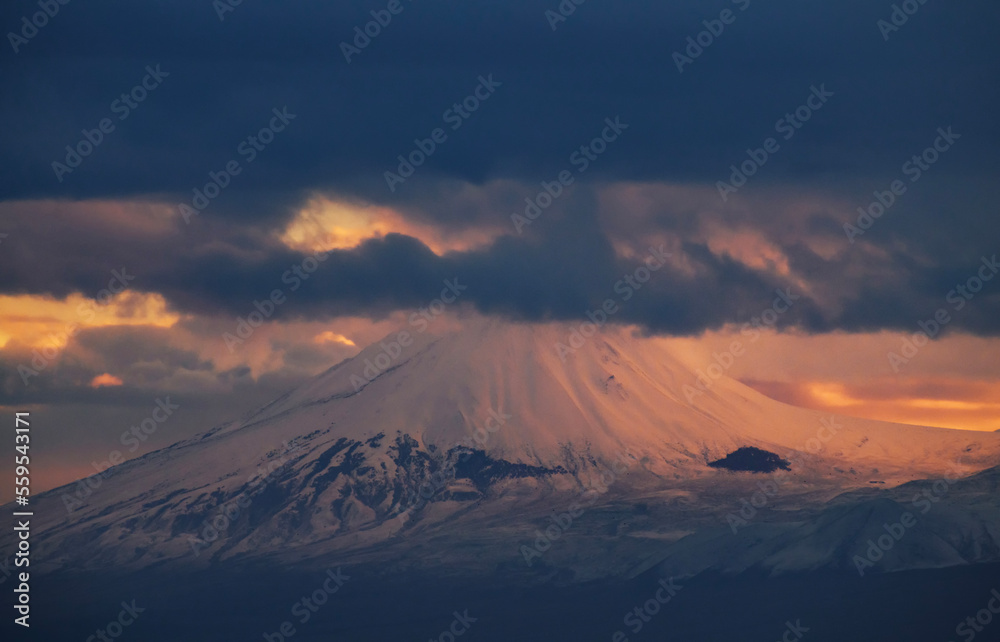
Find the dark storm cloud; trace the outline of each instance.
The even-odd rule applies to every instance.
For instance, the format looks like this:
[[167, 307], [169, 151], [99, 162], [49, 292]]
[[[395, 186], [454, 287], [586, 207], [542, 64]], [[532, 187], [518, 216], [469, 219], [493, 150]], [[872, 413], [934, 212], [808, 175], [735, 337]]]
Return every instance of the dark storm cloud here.
[[85, 329], [78, 333], [75, 348], [99, 357], [98, 361], [91, 361], [91, 365], [102, 371], [127, 376], [128, 380], [137, 383], [154, 383], [157, 377], [179, 369], [210, 372], [214, 365], [209, 361], [201, 359], [194, 351], [182, 349], [169, 345], [170, 330], [143, 326], [135, 327], [120, 327]]
[[[590, 190], [578, 189], [560, 200], [519, 237], [504, 234], [485, 247], [438, 256], [417, 239], [397, 233], [370, 240], [352, 249], [331, 251], [319, 262], [286, 247], [265, 229], [198, 218], [188, 227], [175, 217], [155, 231], [116, 229], [114, 220], [98, 220], [92, 227], [74, 226], [67, 212], [41, 217], [23, 211], [0, 262], [7, 291], [62, 295], [77, 290], [92, 298], [116, 270], [132, 277], [132, 291], [161, 293], [176, 312], [214, 317], [244, 317], [277, 289], [285, 298], [273, 317], [279, 320], [323, 319], [345, 315], [381, 317], [393, 311], [418, 309], [437, 297], [446, 279], [457, 279], [469, 288], [461, 300], [486, 312], [533, 320], [581, 318], [608, 298], [621, 299], [614, 285], [641, 265], [646, 249], [634, 258], [620, 258], [607, 237]], [[892, 246], [885, 256], [850, 246], [838, 222], [827, 212], [815, 214], [804, 223], [814, 237], [841, 245], [846, 250], [831, 258], [820, 257], [792, 233], [781, 231], [788, 221], [777, 214], [756, 226], [787, 255], [792, 274], [802, 275], [812, 292], [800, 291], [794, 280], [759, 271], [712, 250], [698, 236], [689, 215], [660, 215], [632, 231], [636, 233], [672, 232], [682, 240], [677, 253], [688, 261], [688, 270], [668, 265], [624, 303], [615, 321], [641, 323], [656, 332], [687, 334], [731, 322], [746, 323], [771, 304], [775, 289], [790, 287], [802, 297], [779, 324], [811, 331], [909, 329], [943, 305], [948, 291], [974, 275], [982, 257], [968, 251], [916, 258], [893, 237], [923, 217], [904, 218], [912, 207], [881, 219], [867, 234], [882, 234]], [[989, 284], [949, 327], [995, 335], [1000, 297]], [[145, 352], [140, 335], [125, 331], [123, 338], [136, 337], [122, 353], [125, 361]], [[43, 263], [24, 260], [32, 248], [52, 247]], [[733, 215], [733, 225], [745, 229], [749, 221]], [[95, 345], [98, 352], [116, 351]]]
[[[775, 131], [775, 121], [804, 102], [814, 85], [825, 85], [835, 96], [773, 156], [746, 189], [812, 187], [864, 206], [898, 174], [902, 163], [931, 144], [936, 128], [952, 125], [964, 138], [864, 239], [891, 255], [903, 277], [864, 279], [848, 276], [848, 267], [870, 259], [855, 253], [827, 260], [782, 235], [788, 219], [765, 210], [733, 218], [766, 234], [787, 253], [795, 270], [846, 301], [836, 310], [807, 298], [782, 320], [811, 330], [909, 328], [939, 304], [955, 275], [997, 249], [988, 245], [998, 232], [991, 183], [998, 169], [996, 5], [985, 2], [927, 4], [885, 43], [875, 23], [891, 12], [891, 3], [853, 1], [818, 5], [753, 0], [721, 36], [679, 75], [670, 55], [732, 3], [585, 3], [553, 32], [543, 14], [558, 2], [411, 3], [348, 65], [337, 46], [385, 3], [242, 3], [220, 21], [210, 1], [160, 3], [69, 3], [16, 54], [8, 47], [0, 59], [3, 76], [0, 199], [137, 198], [183, 204], [231, 159], [240, 159], [244, 169], [189, 227], [169, 225], [148, 234], [110, 220], [17, 216], [0, 224], [11, 235], [0, 254], [0, 288], [7, 293], [95, 294], [111, 269], [131, 268], [137, 290], [162, 293], [178, 311], [241, 316], [282, 282], [281, 275], [305, 258], [274, 241], [273, 234], [316, 189], [395, 206], [410, 217], [454, 229], [504, 220], [525, 195], [566, 167], [570, 153], [599, 133], [604, 117], [619, 115], [631, 127], [589, 171], [586, 181], [640, 180], [712, 185]], [[414, 239], [395, 235], [333, 254], [278, 314], [289, 318], [383, 313], [426, 304], [445, 277], [469, 280], [468, 300], [486, 311], [536, 318], [575, 318], [597, 304], [632, 265], [616, 257], [582, 194], [552, 211], [546, 230], [499, 240], [488, 248], [438, 257]], [[677, 232], [698, 266], [695, 276], [661, 273], [618, 317], [664, 332], [693, 332], [758, 312], [781, 282], [707, 251], [703, 240], [688, 238], [695, 218], [678, 216], [667, 206], [660, 228]], [[390, 194], [382, 175], [441, 123], [443, 111], [472, 92], [481, 73], [503, 83], [406, 183]], [[146, 66], [159, 64], [168, 75], [73, 172], [57, 180], [51, 164], [111, 112], [113, 100], [142, 81]], [[240, 142], [270, 122], [272, 109], [286, 106], [296, 116], [250, 164], [236, 151]], [[994, 335], [998, 330], [996, 296], [985, 291], [954, 326]], [[486, 201], [460, 201], [452, 186], [510, 179]], [[821, 212], [811, 218], [812, 234], [839, 236], [851, 213]], [[34, 2], [15, 2], [0, 10], [0, 27], [17, 31], [22, 16], [38, 11]]]
[[[618, 177], [716, 180], [725, 167], [767, 134], [780, 116], [802, 103], [813, 83], [827, 83], [837, 98], [770, 167], [769, 180], [836, 171], [856, 174], [894, 164], [943, 123], [974, 133], [960, 164], [977, 172], [995, 168], [996, 33], [988, 26], [999, 10], [987, 2], [927, 6], [886, 43], [875, 22], [889, 13], [889, 4], [854, 1], [819, 5], [753, 2], [704, 53], [679, 75], [670, 55], [732, 3], [678, 3], [586, 4], [553, 33], [542, 14], [557, 2], [410, 4], [348, 65], [337, 47], [382, 4], [312, 3], [272, 6], [244, 2], [220, 23], [209, 1], [136, 5], [118, 2], [67, 5], [15, 55], [9, 47], [3, 54], [5, 93], [0, 111], [6, 124], [3, 147], [12, 151], [1, 165], [4, 197], [103, 196], [142, 193], [186, 194], [235, 155], [236, 144], [265, 124], [272, 107], [287, 105], [298, 117], [227, 193], [305, 189], [319, 185], [348, 185], [378, 194], [385, 192], [382, 172], [441, 121], [441, 112], [470, 93], [479, 74], [492, 74], [504, 85], [439, 151], [425, 169], [474, 181], [503, 174], [532, 179], [559, 167], [605, 116], [621, 114], [637, 133], [597, 170]], [[140, 81], [146, 64], [158, 64], [170, 74], [75, 172], [57, 183], [50, 163], [109, 112], [109, 103]], [[17, 2], [4, 9], [0, 23], [12, 29], [35, 3]]]

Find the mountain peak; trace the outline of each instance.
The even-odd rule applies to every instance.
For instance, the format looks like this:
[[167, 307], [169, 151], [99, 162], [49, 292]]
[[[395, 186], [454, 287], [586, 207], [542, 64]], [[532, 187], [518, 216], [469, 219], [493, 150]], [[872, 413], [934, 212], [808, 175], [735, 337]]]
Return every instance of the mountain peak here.
[[[388, 533], [433, 515], [440, 517], [470, 507], [558, 499], [612, 484], [622, 498], [656, 495], [684, 485], [743, 486], [754, 474], [715, 469], [709, 464], [734, 452], [765, 452], [777, 462], [792, 461], [785, 493], [864, 488], [873, 478], [891, 485], [953, 473], [950, 464], [961, 460], [968, 473], [997, 463], [1000, 435], [898, 425], [847, 417], [835, 417], [778, 403], [723, 375], [691, 397], [698, 375], [668, 341], [643, 336], [631, 328], [611, 325], [598, 329], [563, 323], [522, 323], [474, 317], [400, 329], [243, 419], [116, 468], [70, 526], [53, 525], [54, 547], [67, 554], [77, 554], [72, 544], [88, 537], [135, 542], [135, 548], [102, 546], [103, 556], [136, 555], [146, 561], [185, 555], [193, 538], [213, 555], [262, 554], [294, 541], [303, 546], [334, 546], [350, 533]], [[223, 543], [211, 539], [203, 526], [259, 487], [264, 488]], [[65, 487], [41, 496], [41, 502], [60, 503]], [[39, 514], [59, 514], [61, 505]]]

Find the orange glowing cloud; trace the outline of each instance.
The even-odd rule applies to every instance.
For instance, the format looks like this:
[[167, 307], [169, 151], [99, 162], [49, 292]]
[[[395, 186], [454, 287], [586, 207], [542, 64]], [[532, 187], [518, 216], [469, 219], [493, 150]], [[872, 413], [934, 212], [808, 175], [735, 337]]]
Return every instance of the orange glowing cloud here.
[[349, 346], [354, 347], [355, 343], [348, 338], [340, 334], [329, 331], [325, 331], [313, 337], [313, 341], [318, 344], [331, 343], [337, 343]]
[[181, 317], [168, 311], [165, 299], [159, 294], [142, 293], [127, 291], [95, 301], [75, 292], [64, 299], [33, 295], [0, 295], [0, 349], [13, 340], [31, 347], [62, 348], [80, 328], [125, 325], [149, 325], [161, 327], [172, 327]]
[[89, 384], [91, 388], [99, 388], [105, 386], [119, 386], [123, 385], [122, 379], [108, 373], [104, 373], [93, 378]]
[[874, 381], [869, 385], [848, 385], [832, 382], [781, 382], [749, 380], [745, 382], [768, 396], [791, 404], [849, 415], [902, 423], [984, 431], [1000, 431], [1000, 383], [986, 382], [924, 379], [901, 384], [894, 381]]
[[725, 255], [756, 270], [772, 272], [778, 275], [788, 277], [791, 272], [787, 257], [779, 248], [769, 241], [759, 231], [747, 229], [736, 230], [714, 225], [707, 230], [707, 245], [712, 253], [720, 256]]
[[721, 331], [703, 333], [700, 337], [666, 339], [693, 369], [703, 369], [714, 361], [713, 354], [725, 352], [734, 340], [742, 341], [745, 353], [733, 361], [726, 373], [772, 398], [794, 405], [849, 415], [902, 423], [987, 431], [1000, 430], [1000, 382], [996, 375], [996, 364], [1000, 359], [1000, 339], [955, 334], [929, 343], [898, 373], [893, 371], [886, 357], [888, 351], [897, 349], [903, 334], [890, 332], [859, 334], [834, 333], [819, 335], [766, 332], [756, 342], [741, 336], [736, 327]]
[[488, 244], [494, 235], [486, 230], [472, 229], [459, 232], [448, 232], [430, 225], [410, 221], [394, 209], [370, 204], [355, 203], [319, 196], [310, 200], [297, 214], [280, 236], [283, 243], [293, 249], [309, 253], [337, 249], [350, 249], [367, 240], [380, 238], [390, 233], [404, 234], [420, 240], [436, 254], [440, 255], [450, 251], [465, 251]]

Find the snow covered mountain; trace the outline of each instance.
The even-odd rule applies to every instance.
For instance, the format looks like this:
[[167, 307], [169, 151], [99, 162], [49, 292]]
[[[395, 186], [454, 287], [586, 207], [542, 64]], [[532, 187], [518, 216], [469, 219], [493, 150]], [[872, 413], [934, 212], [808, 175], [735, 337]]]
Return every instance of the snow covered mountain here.
[[[37, 497], [40, 559], [55, 567], [147, 566], [162, 564], [199, 564], [214, 560], [274, 557], [295, 561], [336, 555], [403, 564], [429, 563], [445, 555], [471, 569], [522, 563], [519, 547], [581, 496], [586, 506], [573, 525], [577, 544], [594, 543], [614, 552], [598, 562], [586, 558], [575, 544], [547, 557], [544, 563], [572, 567], [576, 573], [633, 573], [659, 562], [692, 572], [721, 565], [732, 571], [760, 564], [775, 571], [821, 565], [887, 510], [881, 495], [908, 481], [966, 476], [1000, 464], [1000, 434], [909, 426], [825, 414], [781, 404], [723, 375], [692, 396], [698, 380], [689, 356], [674, 354], [666, 343], [621, 327], [607, 326], [580, 344], [566, 324], [521, 324], [476, 317], [425, 331], [395, 333], [245, 417], [109, 470], [89, 491], [79, 482]], [[788, 461], [787, 469], [770, 474], [738, 473], [707, 465], [747, 446]], [[975, 522], [980, 558], [1000, 557], [995, 492], [990, 515]], [[759, 514], [733, 529], [732, 519], [766, 479], [776, 481]], [[947, 564], [975, 560], [938, 547], [934, 563]], [[761, 535], [756, 545], [733, 552], [735, 540], [750, 531]], [[773, 516], [794, 514], [796, 519], [776, 524]], [[875, 512], [859, 506], [875, 500]]]

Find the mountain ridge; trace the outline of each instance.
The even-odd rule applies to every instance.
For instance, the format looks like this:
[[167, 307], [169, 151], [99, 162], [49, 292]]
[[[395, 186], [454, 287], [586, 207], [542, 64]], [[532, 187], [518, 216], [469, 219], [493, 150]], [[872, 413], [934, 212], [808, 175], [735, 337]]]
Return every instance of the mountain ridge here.
[[[599, 506], [659, 501], [670, 510], [683, 508], [673, 498], [733, 503], [754, 490], [746, 474], [714, 469], [708, 464], [744, 448], [758, 448], [791, 463], [782, 486], [783, 499], [797, 506], [884, 481], [888, 487], [957, 471], [966, 475], [996, 464], [1000, 456], [1000, 435], [910, 426], [828, 415], [779, 403], [725, 376], [689, 405], [680, 389], [694, 378], [693, 370], [661, 342], [620, 327], [608, 326], [563, 361], [553, 347], [569, 331], [565, 324], [521, 324], [472, 317], [399, 346], [396, 332], [244, 417], [112, 469], [84, 506], [61, 519], [63, 487], [37, 497], [46, 532], [38, 545], [56, 567], [83, 558], [82, 564], [138, 566], [197, 563], [275, 555], [301, 560], [350, 551], [365, 557], [402, 537], [472, 535], [487, 523], [529, 524], [537, 509], [560, 509], [571, 498], [600, 487], [616, 460], [627, 470], [599, 494]], [[683, 516], [684, 527], [725, 526], [725, 506], [707, 509], [704, 516]], [[596, 506], [584, 521], [612, 514]], [[368, 366], [380, 370], [369, 379]]]

